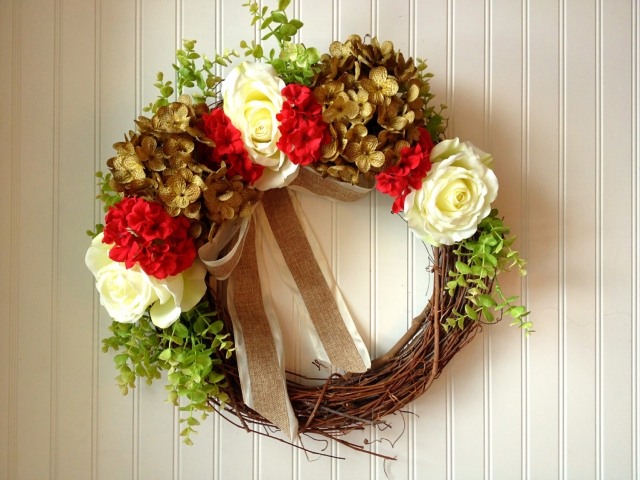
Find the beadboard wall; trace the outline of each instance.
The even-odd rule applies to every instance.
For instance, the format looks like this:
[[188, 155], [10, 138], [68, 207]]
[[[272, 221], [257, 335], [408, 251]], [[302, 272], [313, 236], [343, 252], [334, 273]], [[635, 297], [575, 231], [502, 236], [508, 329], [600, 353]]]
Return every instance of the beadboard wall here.
[[[183, 38], [197, 38], [199, 49], [213, 53], [255, 36], [240, 0], [1, 0], [0, 5], [0, 87], [3, 94], [0, 143], [0, 479], [200, 480], [505, 479], [631, 479], [640, 477], [640, 371], [638, 313], [640, 211], [639, 42], [640, 8], [636, 0], [294, 0], [294, 14], [306, 23], [300, 40], [323, 51], [333, 39], [344, 39], [349, 33], [371, 34], [393, 41], [404, 53], [428, 59], [438, 100], [448, 105], [448, 134], [470, 140], [494, 155], [500, 183], [498, 206], [519, 238], [517, 247], [529, 261], [528, 277], [506, 276], [505, 290], [521, 295], [531, 310], [537, 333], [526, 339], [506, 321], [485, 329], [450, 365], [424, 396], [390, 419], [393, 428], [350, 437], [374, 442], [371, 449], [398, 459], [387, 462], [337, 446], [305, 440], [306, 446], [343, 459], [321, 457], [238, 429], [213, 416], [202, 425], [192, 447], [181, 444], [177, 410], [164, 402], [163, 384], [141, 385], [125, 398], [117, 390], [111, 356], [99, 351], [109, 320], [100, 305], [82, 258], [89, 242], [84, 232], [101, 219], [93, 174], [112, 154], [111, 145], [130, 129], [140, 109], [156, 96], [152, 84], [159, 69], [169, 73], [173, 54]], [[431, 279], [425, 270], [428, 254], [400, 219], [389, 214], [390, 201], [375, 195], [351, 206], [305, 197], [302, 201], [373, 356], [383, 352], [406, 329], [411, 317], [423, 307]], [[291, 361], [300, 363], [300, 345], [295, 327], [287, 340]]]

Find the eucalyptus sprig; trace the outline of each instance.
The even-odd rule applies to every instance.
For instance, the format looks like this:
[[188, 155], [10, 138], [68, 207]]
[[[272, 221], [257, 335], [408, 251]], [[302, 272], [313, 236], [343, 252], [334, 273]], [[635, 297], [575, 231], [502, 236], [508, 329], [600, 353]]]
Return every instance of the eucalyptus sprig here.
[[243, 40], [239, 46], [244, 49], [245, 56], [251, 56], [258, 60], [263, 60], [273, 66], [277, 73], [286, 84], [295, 83], [309, 85], [316, 72], [315, 66], [320, 59], [320, 54], [314, 47], [308, 48], [302, 44], [295, 43], [291, 40], [303, 26], [303, 22], [295, 18], [289, 19], [285, 11], [291, 0], [279, 0], [277, 10], [270, 11], [268, 6], [259, 7], [256, 2], [249, 2], [242, 5], [249, 8], [252, 18], [251, 25], [259, 24], [259, 29], [266, 32], [260, 39], [267, 40], [272, 37], [276, 40], [279, 47], [279, 52], [272, 48], [266, 56], [262, 46], [254, 41], [248, 42]]
[[495, 321], [496, 315], [501, 316], [506, 313], [513, 318], [512, 325], [517, 325], [529, 335], [532, 331], [533, 324], [525, 318], [530, 315], [525, 306], [517, 304], [518, 296], [505, 296], [497, 280], [497, 274], [516, 268], [522, 276], [526, 274], [526, 263], [511, 246], [515, 240], [515, 236], [510, 236], [510, 230], [498, 216], [498, 211], [494, 209], [487, 217], [480, 222], [476, 235], [460, 242], [454, 252], [458, 257], [454, 269], [449, 272], [450, 279], [445, 286], [449, 296], [454, 296], [459, 288], [465, 289], [465, 298], [470, 302], [464, 306], [464, 312], [454, 310], [444, 323], [445, 328], [457, 327], [462, 328], [467, 320], [478, 321], [482, 318], [491, 323]]
[[426, 127], [431, 134], [434, 141], [443, 136], [447, 127], [447, 121], [442, 112], [447, 108], [445, 104], [439, 104], [438, 109], [430, 102], [436, 97], [430, 90], [430, 80], [434, 75], [427, 70], [428, 66], [426, 60], [418, 58], [416, 61], [416, 66], [417, 74], [422, 81], [422, 85], [419, 94], [424, 100], [425, 109], [424, 112], [424, 118], [428, 119]]
[[[205, 103], [208, 99], [216, 97], [218, 93], [217, 88], [223, 79], [214, 72], [215, 65], [226, 67], [232, 62], [233, 57], [239, 57], [239, 53], [235, 50], [225, 50], [222, 55], [216, 54], [212, 60], [196, 51], [196, 40], [183, 40], [183, 48], [176, 51], [176, 62], [172, 66], [176, 73], [176, 86], [178, 95], [183, 94], [186, 89], [197, 88], [197, 92], [190, 92], [195, 103]], [[160, 107], [168, 105], [174, 92], [172, 81], [165, 81], [163, 72], [158, 72], [154, 85], [159, 91], [159, 95], [155, 102], [144, 108], [146, 112], [151, 111], [155, 113]]]
[[234, 348], [222, 322], [206, 301], [201, 301], [194, 309], [181, 315], [179, 320], [168, 328], [160, 329], [154, 326], [147, 313], [134, 324], [113, 322], [109, 328], [113, 335], [103, 340], [102, 350], [106, 352], [112, 350], [122, 352], [115, 355], [114, 361], [119, 374], [116, 379], [122, 393], [127, 394], [131, 388], [135, 388], [137, 377], [144, 378], [147, 384], [151, 384], [153, 380], [161, 378], [161, 372], [166, 370], [168, 383], [165, 388], [168, 392], [168, 401], [177, 407], [180, 403], [180, 399], [184, 399], [181, 411], [187, 415], [179, 420], [186, 425], [180, 432], [185, 444], [192, 444], [190, 437], [200, 423], [196, 415], [200, 411], [204, 420], [213, 410], [208, 399], [215, 397], [222, 405], [229, 399], [223, 389], [226, 385], [224, 374], [217, 367], [222, 363], [222, 359], [231, 357]]
[[[123, 197], [112, 188], [111, 181], [112, 177], [111, 173], [104, 174], [101, 170], [95, 173], [95, 177], [98, 179], [97, 183], [100, 193], [95, 197], [102, 203], [104, 212], [107, 212], [109, 208], [119, 202]], [[95, 231], [87, 230], [86, 234], [94, 238], [103, 231], [103, 224], [95, 224]]]

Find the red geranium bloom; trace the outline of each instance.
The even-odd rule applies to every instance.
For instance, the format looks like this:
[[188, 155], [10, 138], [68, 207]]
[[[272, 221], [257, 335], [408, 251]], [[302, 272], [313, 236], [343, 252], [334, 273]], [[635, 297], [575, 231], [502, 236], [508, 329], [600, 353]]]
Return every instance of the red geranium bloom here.
[[193, 240], [189, 235], [190, 222], [185, 217], [171, 217], [159, 204], [146, 201], [140, 198], [126, 197], [110, 208], [105, 218], [103, 243], [115, 245], [109, 250], [109, 257], [114, 261], [124, 263], [127, 269], [137, 264], [148, 274], [160, 279], [180, 273], [191, 266], [196, 256], [196, 249]]
[[297, 165], [308, 165], [318, 160], [321, 154], [321, 147], [331, 141], [328, 125], [322, 119], [322, 107], [317, 101], [308, 87], [296, 84], [289, 84], [282, 91], [284, 101], [282, 110], [276, 117], [280, 123], [279, 128], [281, 136], [276, 146], [287, 155], [291, 162]]
[[398, 213], [403, 207], [405, 197], [410, 193], [410, 189], [419, 190], [422, 186], [422, 182], [431, 168], [430, 155], [433, 145], [430, 135], [426, 129], [420, 128], [420, 137], [416, 145], [402, 149], [401, 153], [401, 157], [398, 163], [377, 175], [376, 180], [376, 187], [380, 192], [397, 197], [392, 208], [392, 213]]
[[216, 147], [211, 150], [211, 159], [215, 164], [219, 164], [224, 161], [230, 177], [239, 175], [252, 186], [261, 176], [265, 167], [252, 162], [245, 148], [241, 132], [234, 126], [221, 108], [216, 108], [208, 114], [203, 114], [204, 130], [208, 138], [214, 141]]

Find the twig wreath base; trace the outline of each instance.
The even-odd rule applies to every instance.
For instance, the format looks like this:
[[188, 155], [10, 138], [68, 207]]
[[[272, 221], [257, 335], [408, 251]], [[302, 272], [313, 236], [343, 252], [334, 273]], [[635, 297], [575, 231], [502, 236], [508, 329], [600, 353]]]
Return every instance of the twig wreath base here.
[[[199, 421], [193, 414], [215, 411], [242, 429], [282, 440], [272, 433], [278, 428], [288, 435], [316, 439], [332, 439], [353, 449], [391, 459], [345, 436], [352, 431], [389, 427], [388, 417], [424, 393], [454, 356], [485, 324], [506, 313], [528, 334], [532, 325], [517, 296], [505, 297], [495, 276], [514, 267], [524, 274], [524, 262], [511, 247], [514, 239], [492, 206], [499, 190], [491, 155], [458, 138], [446, 139], [442, 108], [433, 107], [426, 64], [395, 51], [391, 42], [351, 34], [345, 42], [332, 42], [326, 54], [292, 41], [303, 23], [285, 15], [289, 0], [279, 0], [277, 11], [250, 1], [246, 5], [264, 40], [274, 37], [280, 50], [264, 51], [261, 44], [241, 42], [240, 47], [256, 61], [242, 61], [223, 79], [215, 74], [215, 65], [230, 66], [240, 54], [234, 50], [210, 59], [194, 51], [196, 40], [185, 40], [175, 56], [176, 87], [159, 72], [156, 78], [160, 96], [136, 121], [136, 128], [114, 145], [115, 155], [106, 162], [111, 173], [98, 175], [105, 215], [104, 224], [97, 224], [84, 260], [95, 278], [101, 301], [114, 321], [110, 328], [113, 335], [103, 340], [103, 350], [122, 351], [114, 357], [120, 390], [126, 394], [142, 376], [149, 384], [167, 371], [168, 400], [186, 413], [180, 434], [187, 445]], [[315, 292], [311, 287], [325, 283], [331, 274], [312, 262], [305, 268], [290, 269], [289, 263], [302, 264], [306, 252], [314, 253], [284, 187], [301, 186], [316, 194], [354, 201], [355, 192], [324, 191], [329, 180], [367, 190], [370, 186], [394, 199], [391, 211], [405, 215], [410, 231], [435, 246], [430, 267], [434, 276], [432, 298], [392, 349], [372, 362], [347, 308], [328, 285]], [[314, 380], [289, 371], [285, 386], [276, 346], [266, 342], [269, 320], [255, 281], [259, 272], [255, 251], [255, 230], [249, 220], [258, 204], [257, 215], [263, 225], [287, 225], [288, 229], [270, 227], [274, 243], [289, 247], [284, 263], [294, 279], [319, 338], [334, 368], [352, 372]], [[308, 171], [323, 179], [320, 192], [296, 183]], [[244, 378], [249, 369], [251, 391], [244, 400], [238, 365]], [[275, 216], [275, 204], [287, 215]], [[310, 450], [294, 441], [294, 447]]]
[[[332, 374], [320, 385], [310, 385], [288, 379], [287, 385], [289, 397], [299, 423], [299, 435], [330, 438], [352, 449], [388, 459], [394, 458], [373, 451], [344, 438], [348, 433], [374, 425], [386, 424], [383, 418], [397, 412], [424, 393], [432, 384], [456, 353], [472, 340], [482, 327], [481, 321], [468, 322], [461, 328], [444, 328], [441, 322], [455, 311], [464, 311], [464, 306], [469, 303], [466, 288], [458, 287], [452, 297], [443, 287], [447, 284], [458, 257], [454, 252], [456, 246], [441, 246], [433, 249], [433, 265], [434, 285], [431, 299], [421, 313], [413, 319], [411, 326], [388, 352], [373, 360], [371, 368], [365, 373]], [[230, 400], [223, 407], [212, 397], [211, 403], [221, 415], [235, 425], [248, 431], [261, 434], [276, 427], [249, 407], [243, 402], [238, 371], [234, 360], [230, 359], [222, 364], [228, 385], [225, 390]], [[217, 298], [223, 298], [224, 284], [218, 283], [210, 286]], [[224, 308], [219, 306], [226, 322], [230, 322]], [[229, 418], [226, 413], [235, 414], [237, 422]]]

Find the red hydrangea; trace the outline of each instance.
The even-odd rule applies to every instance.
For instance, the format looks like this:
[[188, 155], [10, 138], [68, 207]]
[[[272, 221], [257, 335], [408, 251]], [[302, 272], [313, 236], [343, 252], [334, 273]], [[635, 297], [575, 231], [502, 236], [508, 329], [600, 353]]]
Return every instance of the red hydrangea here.
[[297, 165], [308, 165], [318, 160], [321, 154], [321, 147], [331, 141], [328, 125], [322, 119], [322, 107], [317, 101], [308, 87], [296, 84], [289, 84], [281, 91], [284, 99], [282, 110], [276, 117], [280, 123], [279, 128], [281, 136], [276, 146], [287, 155], [291, 162]]
[[231, 177], [239, 175], [252, 186], [260, 177], [264, 171], [264, 166], [252, 162], [245, 148], [241, 132], [232, 124], [230, 120], [221, 108], [216, 108], [208, 114], [203, 114], [202, 118], [204, 122], [204, 130], [207, 136], [215, 143], [215, 147], [211, 151], [211, 159], [215, 164], [219, 164], [224, 161], [227, 168], [228, 175]]
[[126, 268], [131, 268], [137, 264], [148, 274], [160, 279], [180, 273], [191, 266], [196, 256], [196, 248], [193, 240], [189, 235], [190, 222], [184, 217], [171, 217], [160, 204], [146, 201], [140, 198], [126, 197], [110, 208], [106, 215], [103, 242], [107, 244], [115, 244], [108, 253], [111, 259], [125, 264]]
[[393, 213], [397, 213], [404, 208], [404, 198], [410, 193], [411, 189], [417, 190], [422, 187], [422, 182], [431, 168], [430, 155], [432, 149], [434, 145], [431, 139], [430, 135], [426, 129], [420, 129], [420, 138], [416, 145], [402, 149], [399, 162], [395, 165], [378, 174], [376, 178], [376, 188], [381, 192], [396, 197], [392, 207]]

